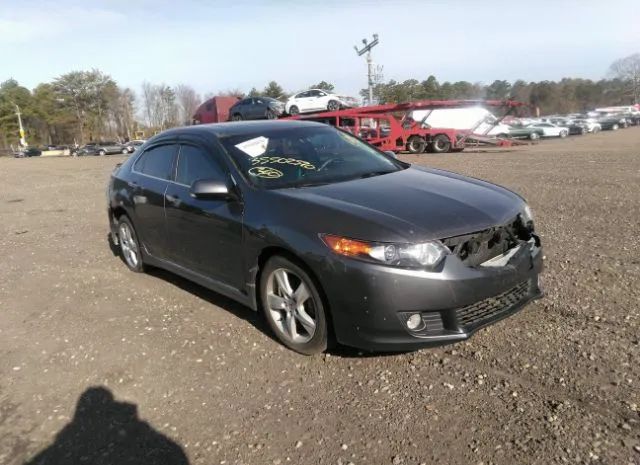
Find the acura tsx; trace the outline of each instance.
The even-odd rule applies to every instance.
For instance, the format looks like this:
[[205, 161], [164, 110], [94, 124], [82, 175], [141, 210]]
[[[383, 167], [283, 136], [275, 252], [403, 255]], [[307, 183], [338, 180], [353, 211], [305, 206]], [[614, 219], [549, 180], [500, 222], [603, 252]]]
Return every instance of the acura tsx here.
[[409, 165], [341, 130], [317, 123], [294, 121], [266, 121], [201, 125], [168, 130], [152, 138], [112, 173], [108, 188], [108, 212], [113, 243], [119, 246], [124, 263], [133, 271], [142, 272], [146, 265], [164, 268], [263, 313], [272, 331], [283, 344], [302, 354], [323, 352], [330, 341], [368, 350], [410, 350], [464, 340], [480, 328], [510, 315], [541, 295], [538, 276], [542, 269], [542, 247], [535, 232], [531, 210], [520, 196], [497, 185], [445, 171]]

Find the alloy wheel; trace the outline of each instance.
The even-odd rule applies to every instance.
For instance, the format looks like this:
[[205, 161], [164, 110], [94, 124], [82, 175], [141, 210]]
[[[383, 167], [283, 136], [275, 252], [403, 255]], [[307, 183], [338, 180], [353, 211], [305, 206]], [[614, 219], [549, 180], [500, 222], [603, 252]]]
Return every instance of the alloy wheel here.
[[293, 343], [307, 343], [312, 339], [316, 331], [317, 324], [316, 311], [316, 304], [308, 286], [294, 271], [284, 268], [277, 268], [269, 275], [266, 285], [267, 309], [280, 336]]
[[123, 256], [128, 265], [132, 268], [136, 268], [140, 262], [139, 249], [138, 245], [133, 236], [130, 226], [126, 223], [122, 222], [119, 227], [119, 239]]

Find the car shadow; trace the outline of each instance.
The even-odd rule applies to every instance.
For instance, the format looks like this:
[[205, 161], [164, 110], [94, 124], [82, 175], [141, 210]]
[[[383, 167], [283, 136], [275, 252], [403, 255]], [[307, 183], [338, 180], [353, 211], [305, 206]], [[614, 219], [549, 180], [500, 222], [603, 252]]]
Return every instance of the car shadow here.
[[[214, 306], [227, 311], [240, 319], [245, 320], [278, 344], [282, 344], [273, 334], [261, 312], [257, 312], [233, 300], [178, 275], [160, 268], [146, 266], [146, 274], [167, 282], [206, 301]], [[414, 351], [374, 352], [341, 345], [336, 340], [331, 340], [326, 353], [341, 358], [355, 358], [384, 357], [409, 353]], [[118, 246], [114, 244], [109, 233], [107, 239], [111, 252], [126, 264]]]
[[147, 267], [145, 272], [149, 275], [167, 282], [205, 301], [230, 313], [238, 318], [246, 321], [271, 339], [279, 343], [268, 326], [261, 313], [254, 311], [248, 307], [239, 303], [234, 300], [180, 276], [160, 268], [152, 267]]
[[[239, 303], [234, 300], [171, 272], [163, 269], [147, 265], [145, 268], [147, 275], [163, 280], [203, 300], [232, 314], [238, 318], [246, 321], [273, 340], [279, 343], [268, 326], [261, 313], [254, 311], [248, 307]], [[107, 240], [110, 249], [113, 255], [121, 260], [126, 264], [118, 246], [113, 242], [110, 234], [107, 234]]]
[[188, 465], [189, 461], [182, 447], [171, 439], [153, 428], [150, 424], [139, 418], [137, 406], [131, 403], [116, 401], [112, 393], [107, 388], [99, 386], [87, 388], [78, 399], [73, 419], [56, 435], [54, 442], [31, 459], [24, 465], [76, 465], [80, 464], [105, 465]]

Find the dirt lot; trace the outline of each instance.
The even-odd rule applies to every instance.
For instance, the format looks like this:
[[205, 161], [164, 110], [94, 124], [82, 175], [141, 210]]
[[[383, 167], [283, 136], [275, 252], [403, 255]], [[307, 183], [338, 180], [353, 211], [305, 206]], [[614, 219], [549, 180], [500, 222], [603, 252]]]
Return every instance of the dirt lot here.
[[0, 464], [14, 465], [39, 457], [32, 463], [143, 464], [435, 464], [544, 464], [559, 463], [640, 464], [640, 127], [502, 152], [410, 157], [413, 162], [449, 169], [493, 181], [522, 193], [531, 203], [546, 249], [545, 298], [516, 315], [482, 331], [466, 343], [405, 354], [369, 355], [342, 348], [324, 356], [304, 357], [287, 350], [272, 339], [261, 319], [248, 309], [167, 273], [133, 274], [111, 252], [106, 239], [105, 182], [120, 156], [73, 159], [0, 159]]

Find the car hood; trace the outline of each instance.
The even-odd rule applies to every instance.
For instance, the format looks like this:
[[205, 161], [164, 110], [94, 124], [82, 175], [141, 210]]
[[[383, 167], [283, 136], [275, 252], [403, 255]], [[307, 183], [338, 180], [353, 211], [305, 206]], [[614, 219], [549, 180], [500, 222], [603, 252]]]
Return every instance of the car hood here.
[[477, 231], [505, 223], [513, 218], [522, 210], [524, 203], [521, 197], [506, 189], [486, 182], [444, 171], [413, 167], [385, 175], [313, 187], [284, 189], [273, 191], [285, 202], [297, 204], [288, 206], [300, 213], [298, 217], [302, 224], [317, 231], [370, 240], [385, 241], [408, 241], [440, 239]]

